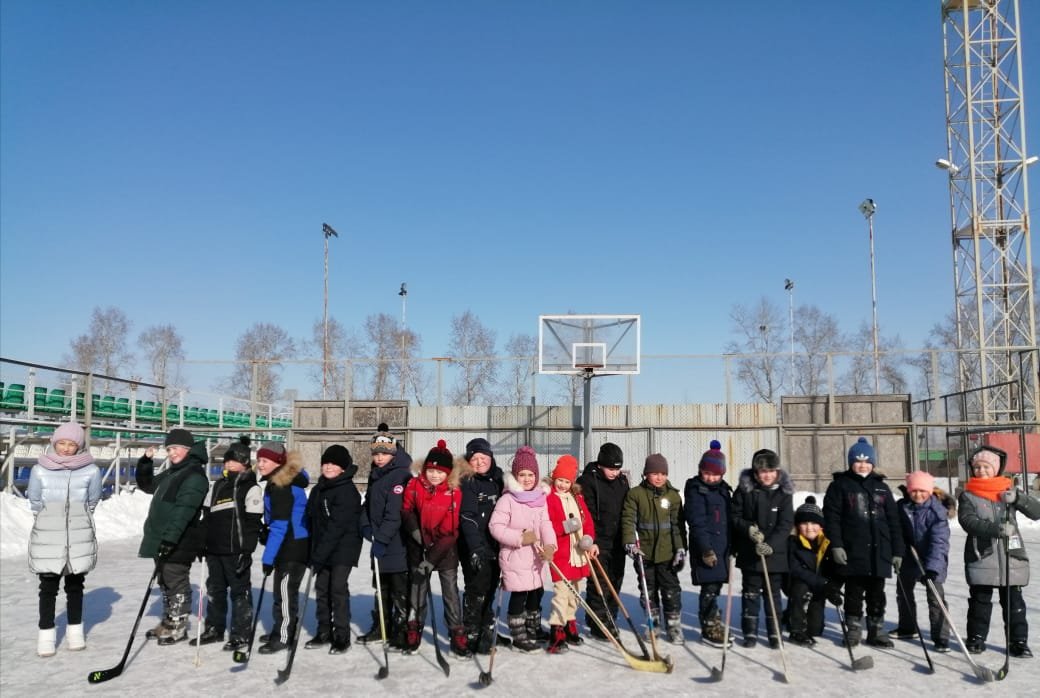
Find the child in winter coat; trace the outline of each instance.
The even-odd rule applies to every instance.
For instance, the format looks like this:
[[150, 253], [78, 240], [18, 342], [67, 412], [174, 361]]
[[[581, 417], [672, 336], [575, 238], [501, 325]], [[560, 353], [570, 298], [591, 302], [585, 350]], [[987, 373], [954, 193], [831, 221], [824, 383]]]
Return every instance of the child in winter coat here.
[[733, 524], [737, 566], [742, 571], [742, 596], [741, 617], [744, 648], [756, 646], [760, 612], [768, 574], [768, 588], [772, 593], [772, 603], [765, 603], [768, 642], [771, 648], [779, 648], [779, 618], [773, 616], [781, 613], [781, 589], [784, 576], [788, 572], [787, 546], [794, 519], [793, 502], [793, 484], [785, 471], [781, 469], [778, 454], [768, 449], [762, 449], [753, 454], [752, 467], [742, 472], [732, 498], [731, 517]]
[[642, 606], [647, 611], [648, 632], [655, 632], [662, 609], [669, 641], [675, 644], [683, 644], [684, 640], [681, 624], [681, 589], [678, 577], [685, 563], [687, 543], [681, 500], [678, 492], [668, 480], [668, 462], [662, 454], [652, 454], [645, 459], [642, 482], [627, 492], [622, 515], [622, 534], [626, 552], [632, 557], [639, 583]]
[[885, 582], [894, 570], [898, 575], [904, 554], [904, 542], [895, 499], [883, 476], [875, 470], [877, 464], [875, 449], [861, 436], [848, 452], [848, 470], [834, 474], [824, 498], [825, 533], [830, 541], [833, 560], [838, 566], [838, 573], [844, 578], [845, 592], [844, 608], [850, 646], [857, 646], [861, 640], [864, 596], [866, 600], [868, 644], [888, 648], [894, 646], [883, 626], [886, 605]]
[[968, 535], [965, 544], [965, 574], [969, 589], [966, 644], [969, 652], [976, 654], [984, 652], [992, 611], [992, 591], [997, 588], [1001, 606], [1009, 620], [1006, 632], [1009, 639], [1008, 653], [1015, 658], [1029, 658], [1033, 655], [1028, 645], [1027, 609], [1021, 588], [1029, 583], [1029, 562], [1016, 519], [1016, 512], [1021, 512], [1032, 521], [1040, 518], [1040, 500], [1015, 488], [1012, 480], [1004, 475], [1006, 454], [998, 449], [984, 445], [971, 457], [972, 474], [958, 500], [958, 520]]
[[[385, 423], [381, 423], [371, 445], [372, 461], [361, 518], [362, 536], [371, 542], [370, 551], [373, 573], [379, 575], [378, 587], [373, 575], [373, 587], [381, 590], [381, 602], [384, 615], [387, 639], [392, 648], [404, 649], [409, 598], [409, 575], [405, 546], [401, 529], [401, 515], [404, 490], [412, 476], [410, 470], [412, 459], [404, 449], [397, 446], [396, 441]], [[372, 626], [368, 633], [357, 638], [362, 644], [382, 642], [378, 603], [372, 614]]]
[[339, 444], [334, 444], [325, 449], [321, 457], [321, 475], [308, 496], [306, 514], [311, 544], [309, 563], [315, 576], [317, 632], [305, 645], [305, 649], [316, 649], [329, 645], [329, 655], [344, 654], [351, 645], [349, 576], [352, 569], [357, 566], [362, 546], [360, 530], [361, 496], [353, 480], [358, 469], [347, 448]]
[[489, 532], [490, 518], [503, 490], [503, 472], [496, 462], [490, 444], [486, 439], [477, 437], [466, 443], [465, 463], [460, 467], [459, 482], [461, 501], [458, 548], [464, 579], [463, 622], [466, 634], [467, 650], [481, 654], [489, 653], [496, 631], [492, 605], [500, 580], [500, 569], [498, 561], [499, 545]]
[[432, 574], [435, 570], [439, 577], [445, 624], [450, 633], [452, 651], [459, 657], [470, 657], [466, 635], [462, 624], [461, 609], [458, 591], [458, 571], [459, 561], [457, 549], [462, 494], [458, 487], [458, 475], [454, 467], [454, 458], [444, 440], [438, 440], [436, 446], [429, 451], [419, 476], [411, 479], [405, 489], [402, 507], [402, 520], [408, 546], [409, 566], [412, 571], [410, 602], [410, 618], [407, 625], [406, 642], [406, 653], [414, 652], [420, 646]]
[[830, 555], [830, 543], [823, 533], [824, 518], [814, 496], [810, 495], [794, 513], [795, 531], [790, 537], [788, 545], [788, 562], [789, 574], [787, 582], [789, 637], [791, 643], [809, 648], [815, 644], [814, 638], [823, 635], [825, 603], [829, 601], [839, 607], [843, 601], [834, 563]]
[[204, 442], [195, 443], [192, 434], [185, 429], [173, 428], [164, 439], [169, 465], [156, 474], [152, 458], [156, 449], [150, 446], [139, 460], [136, 469], [136, 483], [139, 490], [153, 495], [143, 530], [143, 535], [138, 555], [155, 559], [163, 604], [163, 618], [157, 626], [146, 633], [146, 637], [156, 637], [159, 645], [171, 645], [186, 639], [191, 606], [190, 568], [193, 561], [204, 552], [206, 534], [202, 514], [202, 506], [209, 489], [209, 480], [205, 469], [209, 456]]
[[536, 636], [540, 625], [545, 561], [552, 560], [556, 550], [556, 536], [549, 518], [546, 500], [549, 488], [543, 483], [539, 483], [537, 458], [531, 446], [521, 446], [513, 458], [511, 475], [506, 475], [504, 491], [496, 505], [489, 524], [489, 532], [500, 544], [499, 561], [504, 589], [510, 592], [507, 613], [513, 648], [525, 652], [531, 652], [541, 648]]
[[[623, 451], [615, 444], [607, 442], [600, 447], [596, 461], [589, 462], [577, 480], [590, 513], [595, 534], [594, 540], [599, 552], [594, 565], [604, 572], [614, 590], [620, 590], [623, 584], [626, 557], [621, 532], [620, 520], [625, 498], [630, 487], [628, 479], [621, 469], [623, 465]], [[605, 589], [605, 596], [601, 595], [593, 583], [586, 588], [586, 601], [603, 624], [613, 634], [617, 633], [616, 619], [619, 606], [611, 593]], [[606, 637], [591, 619], [585, 618], [592, 637], [606, 642]]]
[[[899, 620], [896, 632], [897, 638], [910, 639], [917, 637], [917, 611], [913, 588], [918, 583], [925, 585], [931, 635], [935, 651], [942, 653], [949, 652], [948, 638], [950, 630], [940, 606], [945, 601], [943, 585], [947, 575], [950, 543], [950, 529], [948, 520], [956, 514], [956, 503], [949, 495], [935, 487], [934, 477], [926, 472], [916, 471], [906, 475], [906, 485], [902, 488], [904, 496], [897, 504], [905, 546], [915, 552], [902, 565], [898, 574], [897, 603]], [[926, 581], [931, 581], [938, 598], [930, 590]]]
[[283, 444], [276, 442], [263, 443], [257, 453], [258, 472], [267, 483], [264, 494], [265, 549], [262, 558], [262, 567], [265, 577], [273, 572], [272, 632], [260, 638], [263, 643], [257, 652], [263, 654], [271, 654], [285, 649], [293, 639], [298, 619], [298, 592], [309, 558], [309, 534], [306, 517], [308, 477], [298, 452], [287, 452]]
[[712, 440], [707, 451], [703, 453], [698, 465], [698, 475], [687, 480], [684, 489], [684, 513], [689, 532], [692, 583], [700, 587], [698, 616], [701, 627], [702, 641], [715, 647], [722, 647], [726, 636], [718, 601], [723, 585], [728, 581], [730, 545], [730, 502], [733, 491], [723, 479], [726, 469], [726, 458], [718, 441]]
[[[223, 641], [227, 619], [229, 591], [231, 602], [230, 637], [223, 650], [232, 651], [245, 647], [249, 642], [253, 616], [251, 582], [252, 554], [257, 545], [263, 513], [263, 495], [251, 467], [250, 437], [242, 436], [239, 441], [230, 445], [224, 455], [224, 469], [222, 478], [213, 483], [203, 505], [206, 528], [207, 599], [205, 629], [198, 638], [199, 645]], [[194, 646], [197, 640], [193, 637], [188, 643]]]
[[[578, 645], [583, 644], [576, 623], [578, 600], [562, 579], [569, 580], [572, 587], [580, 592], [582, 580], [590, 574], [590, 559], [595, 558], [600, 551], [594, 542], [595, 532], [594, 525], [582, 494], [580, 485], [576, 484], [578, 462], [572, 455], [564, 455], [559, 458], [548, 483], [551, 489], [547, 499], [548, 512], [556, 537], [555, 569], [550, 569], [551, 579], [555, 582], [550, 617], [550, 635], [547, 650], [551, 653], [559, 653], [566, 650], [568, 644]], [[557, 569], [564, 575], [557, 575]]]
[[92, 514], [101, 497], [101, 475], [89, 452], [82, 452], [85, 436], [83, 428], [72, 421], [58, 427], [49, 439], [54, 453], [44, 453], [30, 472], [27, 494], [34, 517], [29, 546], [29, 566], [31, 571], [39, 576], [39, 613], [37, 654], [42, 657], [54, 656], [56, 649], [55, 609], [59, 584], [64, 575], [65, 581], [68, 650], [77, 651], [85, 648], [82, 617], [85, 575], [95, 566], [97, 555], [97, 542]]

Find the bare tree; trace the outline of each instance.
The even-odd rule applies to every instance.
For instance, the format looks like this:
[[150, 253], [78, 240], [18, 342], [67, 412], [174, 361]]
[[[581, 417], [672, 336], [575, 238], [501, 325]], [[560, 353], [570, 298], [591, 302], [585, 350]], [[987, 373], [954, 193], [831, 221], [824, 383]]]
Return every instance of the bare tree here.
[[511, 405], [523, 405], [528, 402], [530, 395], [529, 389], [531, 376], [537, 369], [537, 340], [533, 335], [525, 334], [515, 334], [510, 336], [505, 346], [505, 350], [509, 357], [508, 374], [503, 391], [504, 404]]
[[[293, 358], [296, 353], [295, 343], [283, 328], [269, 323], [256, 323], [237, 339], [235, 356], [236, 366], [230, 378], [226, 379], [220, 387], [225, 392], [246, 399], [252, 399], [253, 394], [259, 402], [272, 403], [278, 398], [281, 378], [279, 371], [282, 361]], [[257, 380], [254, 386], [254, 371]]]
[[838, 323], [835, 317], [825, 313], [815, 306], [808, 305], [799, 307], [796, 311], [795, 332], [795, 341], [802, 351], [795, 357], [796, 372], [795, 384], [801, 395], [816, 395], [823, 394], [834, 387], [828, 384], [827, 353], [845, 350], [845, 342], [840, 331]]
[[[851, 357], [847, 368], [838, 381], [839, 389], [850, 394], [873, 394], [875, 389], [873, 351], [873, 334], [871, 326], [865, 322], [860, 325], [860, 329], [845, 342], [851, 351], [857, 351]], [[903, 347], [899, 337], [891, 338], [879, 336], [879, 354], [880, 374], [879, 381], [883, 390], [892, 393], [906, 392], [908, 383], [902, 369], [905, 361], [897, 351]]]
[[494, 331], [483, 325], [477, 316], [467, 310], [461, 315], [453, 316], [447, 356], [459, 367], [454, 386], [449, 390], [448, 397], [453, 404], [472, 405], [480, 400], [484, 404], [489, 404], [495, 385], [498, 362], [494, 357], [496, 336]]
[[[151, 371], [150, 382], [173, 388], [185, 387], [181, 371], [181, 363], [186, 358], [181, 337], [172, 324], [148, 327], [138, 336], [138, 345], [149, 362]], [[156, 388], [155, 393], [156, 399], [162, 399], [162, 392]]]
[[[364, 328], [368, 346], [368, 354], [371, 358], [368, 374], [371, 400], [385, 400], [397, 397], [403, 398], [406, 389], [410, 390], [418, 403], [422, 405], [422, 397], [427, 380], [425, 374], [415, 362], [421, 347], [419, 334], [403, 327], [397, 319], [386, 313], [366, 317]], [[392, 392], [395, 383], [398, 387], [398, 395], [394, 396]]]
[[[328, 323], [329, 343], [328, 342], [329, 359], [326, 398], [340, 401], [346, 397], [347, 371], [345, 360], [354, 360], [363, 356], [364, 352], [361, 340], [355, 335], [347, 331], [339, 321], [330, 316]], [[324, 343], [324, 320], [318, 320], [314, 323], [311, 338], [302, 342], [303, 353], [308, 357], [318, 359], [318, 363], [312, 365], [307, 374], [316, 386], [316, 396], [320, 396], [323, 381]], [[360, 385], [356, 381], [356, 376], [351, 376], [351, 397], [357, 397]]]
[[[95, 307], [86, 333], [72, 340], [70, 344], [71, 354], [65, 356], [65, 362], [76, 370], [98, 373], [109, 376], [118, 377], [132, 365], [133, 357], [128, 348], [128, 339], [131, 323], [123, 311], [114, 307], [103, 308]], [[107, 380], [102, 389], [107, 391], [110, 387]]]
[[783, 388], [785, 376], [790, 360], [790, 354], [783, 354], [786, 325], [784, 314], [780, 308], [762, 296], [757, 304], [751, 307], [736, 305], [729, 311], [732, 322], [731, 332], [740, 339], [728, 343], [725, 348], [728, 353], [754, 355], [737, 360], [737, 379], [752, 398], [771, 403], [778, 402]]

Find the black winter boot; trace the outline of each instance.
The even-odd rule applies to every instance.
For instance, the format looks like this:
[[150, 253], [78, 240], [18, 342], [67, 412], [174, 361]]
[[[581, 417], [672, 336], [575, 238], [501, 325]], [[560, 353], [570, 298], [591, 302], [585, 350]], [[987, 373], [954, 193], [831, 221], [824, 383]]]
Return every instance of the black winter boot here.
[[529, 638], [529, 633], [527, 627], [527, 619], [525, 615], [508, 615], [508, 624], [512, 639], [512, 647], [518, 651], [527, 652], [533, 652], [540, 649], [540, 645]]
[[742, 632], [744, 637], [743, 646], [747, 648], [753, 648], [757, 643], [758, 617], [753, 617], [742, 616]]
[[843, 644], [849, 647], [855, 647], [859, 645], [862, 637], [862, 616], [846, 616], [847, 635], [847, 639]]
[[372, 625], [370, 630], [366, 633], [357, 637], [357, 641], [362, 644], [377, 643], [382, 642], [382, 633], [380, 625], [379, 615], [377, 610], [372, 610]]
[[667, 615], [665, 626], [669, 643], [680, 645], [685, 644], [685, 640], [681, 622], [681, 616], [677, 615]]
[[205, 645], [219, 642], [224, 640], [224, 630], [211, 627], [206, 627], [198, 638], [192, 638], [189, 642], [189, 646]]
[[304, 644], [305, 649], [317, 649], [329, 644], [331, 640], [331, 634], [327, 631], [320, 630], [309, 640]]
[[527, 610], [525, 614], [527, 625], [528, 634], [531, 639], [539, 644], [547, 642], [551, 639], [551, 634], [546, 632], [542, 627], [541, 610]]
[[884, 628], [884, 621], [882, 617], [876, 616], [867, 616], [867, 625], [868, 633], [866, 643], [869, 645], [884, 648], [891, 648], [895, 645]]

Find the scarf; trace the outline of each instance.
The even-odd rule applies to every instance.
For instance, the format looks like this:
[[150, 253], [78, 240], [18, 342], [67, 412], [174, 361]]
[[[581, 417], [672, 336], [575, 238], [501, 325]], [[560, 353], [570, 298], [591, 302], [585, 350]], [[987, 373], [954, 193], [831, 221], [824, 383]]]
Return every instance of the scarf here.
[[[579, 528], [577, 532], [567, 535], [570, 539], [569, 552], [569, 564], [573, 567], [581, 567], [587, 564], [584, 553], [578, 548], [578, 544], [581, 539], [583, 529]], [[581, 522], [581, 512], [575, 497], [569, 492], [562, 493], [556, 492], [561, 502], [562, 508], [566, 519], [575, 518]]]
[[545, 505], [545, 493], [540, 486], [536, 485], [532, 490], [520, 491], [516, 491], [510, 490], [509, 493], [520, 503], [533, 508], [541, 507]]
[[970, 477], [966, 485], [965, 490], [982, 498], [994, 502], [999, 502], [1001, 493], [1010, 489], [1013, 485], [1012, 479], [1005, 477], [999, 476], [997, 477], [988, 478]]
[[51, 453], [44, 453], [39, 457], [38, 464], [46, 469], [55, 471], [66, 470], [77, 470], [89, 464], [93, 463], [93, 456], [88, 452], [84, 452], [69, 456], [62, 456]]

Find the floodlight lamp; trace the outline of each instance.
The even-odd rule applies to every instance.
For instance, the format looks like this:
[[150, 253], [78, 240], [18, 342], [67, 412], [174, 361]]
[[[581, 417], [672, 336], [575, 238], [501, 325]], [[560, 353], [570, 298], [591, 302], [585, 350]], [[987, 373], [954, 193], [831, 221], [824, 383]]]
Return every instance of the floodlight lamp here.
[[935, 167], [948, 171], [951, 175], [955, 175], [960, 172], [960, 168], [948, 160], [942, 158], [935, 160]]
[[400, 288], [398, 295], [403, 297], [407, 295], [408, 291], [407, 293], [406, 283], [401, 283]]
[[1034, 164], [1040, 160], [1040, 156], [1035, 155], [1027, 158], [1024, 162], [1025, 166], [1030, 166]]
[[789, 291], [793, 289], [795, 284], [793, 283], [795, 282], [788, 278], [786, 279], [785, 280], [785, 284], [784, 288]]
[[322, 229], [324, 234], [326, 238], [333, 237], [338, 237], [338, 233], [330, 226], [326, 223], [322, 223]]
[[864, 217], [869, 218], [876, 212], [877, 207], [875, 201], [869, 197], [861, 203], [858, 208]]

